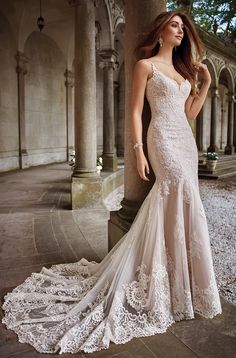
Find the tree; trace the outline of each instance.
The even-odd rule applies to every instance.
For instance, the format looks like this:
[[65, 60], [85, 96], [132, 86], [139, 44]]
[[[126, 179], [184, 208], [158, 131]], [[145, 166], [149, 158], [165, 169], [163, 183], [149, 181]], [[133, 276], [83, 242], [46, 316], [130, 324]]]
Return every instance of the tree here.
[[226, 1], [218, 0], [178, 0], [174, 1], [174, 0], [167, 1], [167, 10], [174, 10], [178, 9], [186, 12], [193, 18], [194, 22], [200, 26], [207, 31], [215, 34], [226, 43], [231, 43], [236, 44], [236, 0], [224, 0]]

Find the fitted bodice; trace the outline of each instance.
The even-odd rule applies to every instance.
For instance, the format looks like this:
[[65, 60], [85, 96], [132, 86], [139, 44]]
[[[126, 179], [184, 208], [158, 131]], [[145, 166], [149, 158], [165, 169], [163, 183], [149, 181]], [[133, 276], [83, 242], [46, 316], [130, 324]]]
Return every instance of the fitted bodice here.
[[168, 179], [175, 185], [181, 181], [185, 181], [185, 188], [184, 190], [186, 201], [189, 196], [189, 185], [197, 185], [198, 154], [195, 139], [185, 113], [185, 102], [191, 91], [191, 83], [186, 79], [179, 83], [158, 70], [156, 66], [151, 62], [153, 71], [152, 76], [147, 82], [146, 89], [146, 96], [151, 108], [151, 119], [147, 134], [148, 154], [150, 162], [163, 192], [163, 187]]
[[149, 62], [151, 63], [153, 71], [152, 76], [147, 82], [146, 89], [146, 96], [150, 105], [152, 117], [156, 114], [161, 118], [161, 113], [165, 114], [169, 113], [169, 117], [173, 120], [177, 117], [174, 116], [178, 113], [178, 117], [183, 117], [186, 121], [185, 106], [185, 102], [191, 91], [191, 86], [190, 82], [186, 79], [179, 83], [178, 84], [176, 80], [172, 79], [159, 70], [150, 60]]

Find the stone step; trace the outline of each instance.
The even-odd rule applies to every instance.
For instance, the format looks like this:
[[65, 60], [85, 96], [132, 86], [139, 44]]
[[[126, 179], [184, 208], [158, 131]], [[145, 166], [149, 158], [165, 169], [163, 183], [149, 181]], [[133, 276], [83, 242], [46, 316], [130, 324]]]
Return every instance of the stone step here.
[[[236, 161], [232, 161], [230, 162], [221, 162], [223, 163], [218, 162], [216, 166], [215, 171], [221, 171], [223, 169], [232, 168], [236, 168]], [[208, 170], [206, 165], [202, 164], [199, 164], [199, 169], [204, 170]]]
[[206, 164], [204, 164], [205, 158], [202, 156], [199, 157], [198, 172], [199, 179], [200, 178], [204, 178], [215, 179], [224, 177], [228, 176], [232, 176], [236, 174], [236, 154], [230, 155], [224, 155], [223, 152], [220, 156], [216, 166], [215, 170], [212, 171], [207, 168]]

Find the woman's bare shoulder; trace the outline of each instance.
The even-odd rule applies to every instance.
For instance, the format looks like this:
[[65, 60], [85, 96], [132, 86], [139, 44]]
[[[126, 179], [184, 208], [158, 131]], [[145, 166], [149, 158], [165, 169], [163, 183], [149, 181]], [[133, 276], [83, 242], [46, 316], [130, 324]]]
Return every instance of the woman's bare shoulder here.
[[138, 60], [135, 64], [135, 68], [134, 66], [135, 71], [146, 76], [146, 77], [150, 77], [152, 72], [151, 70], [150, 61], [149, 63], [148, 59], [140, 59], [142, 60]]
[[135, 64], [135, 66], [139, 67], [140, 68], [148, 68], [150, 67], [150, 63], [149, 59], [142, 59], [138, 60]]

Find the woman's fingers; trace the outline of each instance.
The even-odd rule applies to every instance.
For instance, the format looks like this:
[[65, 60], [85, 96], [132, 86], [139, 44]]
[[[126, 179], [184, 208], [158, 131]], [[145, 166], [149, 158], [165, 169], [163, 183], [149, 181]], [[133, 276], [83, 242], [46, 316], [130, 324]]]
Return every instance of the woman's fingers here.
[[150, 180], [144, 175], [146, 174], [140, 174], [140, 176], [143, 180], [148, 181]]
[[147, 161], [146, 158], [141, 158], [141, 161], [140, 158], [138, 158], [137, 168], [138, 170], [139, 176], [144, 180], [149, 181], [149, 179], [146, 175], [146, 173], [149, 174], [149, 166]]
[[207, 81], [211, 81], [211, 77], [210, 73], [206, 64], [199, 62], [198, 62], [194, 64], [194, 66], [196, 69], [198, 73], [202, 78], [202, 79]]
[[[145, 174], [145, 168], [147, 167], [143, 167], [139, 172], [140, 177], [144, 180], [149, 181], [149, 179]], [[147, 172], [149, 175], [149, 168], [147, 168]]]

